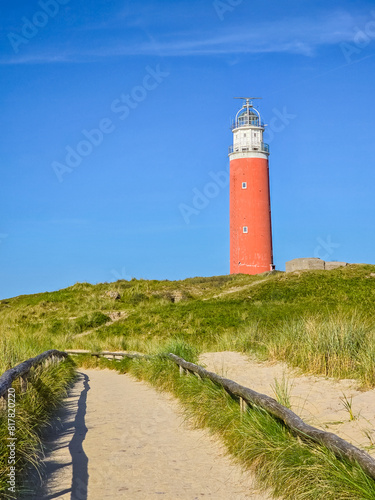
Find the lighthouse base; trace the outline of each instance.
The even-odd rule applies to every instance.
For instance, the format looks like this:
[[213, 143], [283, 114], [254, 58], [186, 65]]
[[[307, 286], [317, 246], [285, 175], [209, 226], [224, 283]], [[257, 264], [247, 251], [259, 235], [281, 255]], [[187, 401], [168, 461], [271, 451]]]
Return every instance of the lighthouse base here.
[[262, 266], [254, 266], [243, 264], [244, 265], [240, 264], [239, 265], [231, 267], [230, 272], [230, 274], [243, 274], [254, 275], [261, 274], [265, 272], [275, 271], [275, 267], [273, 264]]

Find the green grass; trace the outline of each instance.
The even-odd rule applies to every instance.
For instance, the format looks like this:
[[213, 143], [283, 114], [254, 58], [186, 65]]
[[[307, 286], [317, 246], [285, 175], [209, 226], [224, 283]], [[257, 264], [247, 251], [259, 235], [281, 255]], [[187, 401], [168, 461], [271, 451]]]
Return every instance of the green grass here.
[[[233, 349], [243, 352], [252, 352], [265, 359], [284, 360], [308, 372], [337, 377], [350, 377], [360, 379], [366, 386], [375, 387], [375, 381], [372, 366], [375, 360], [375, 279], [369, 275], [375, 271], [375, 266], [353, 266], [329, 271], [315, 271], [299, 273], [275, 273], [258, 276], [241, 275], [206, 278], [194, 278], [177, 282], [136, 280], [94, 285], [83, 283], [55, 292], [26, 296], [0, 301], [0, 370], [46, 349], [129, 349], [151, 352], [161, 343], [178, 336], [201, 350], [216, 350]], [[125, 312], [127, 316], [113, 323], [108, 321], [110, 312]], [[120, 300], [113, 300], [108, 295], [108, 291], [117, 291], [121, 296]], [[183, 297], [180, 302], [173, 301], [176, 291]], [[76, 337], [83, 331], [92, 331], [86, 337]]]
[[276, 400], [281, 404], [287, 408], [291, 409], [291, 391], [292, 387], [285, 375], [284, 372], [281, 381], [276, 378], [274, 379], [274, 383], [271, 387], [274, 393]]
[[66, 393], [67, 387], [73, 380], [75, 376], [75, 368], [73, 363], [70, 359], [50, 366], [44, 369], [40, 366], [34, 369], [30, 377], [28, 390], [21, 394], [18, 380], [13, 384], [16, 394], [16, 426], [15, 435], [17, 439], [16, 444], [16, 482], [18, 489], [17, 494], [13, 496], [8, 491], [7, 476], [9, 472], [8, 453], [6, 446], [9, 435], [8, 428], [7, 415], [4, 411], [0, 411], [0, 440], [1, 444], [0, 463], [0, 498], [17, 498], [22, 488], [22, 480], [27, 470], [31, 465], [37, 468], [40, 467], [42, 444], [40, 440], [40, 433], [48, 423], [51, 415], [61, 402]]

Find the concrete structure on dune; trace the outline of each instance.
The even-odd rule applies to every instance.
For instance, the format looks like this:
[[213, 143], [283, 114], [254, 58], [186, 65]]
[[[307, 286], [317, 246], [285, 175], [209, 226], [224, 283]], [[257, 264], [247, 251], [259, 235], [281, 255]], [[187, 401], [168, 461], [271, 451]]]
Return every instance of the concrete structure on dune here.
[[343, 267], [349, 265], [345, 262], [337, 262], [339, 261], [326, 262], [319, 258], [297, 258], [286, 262], [286, 272], [300, 271], [307, 270], [330, 270], [335, 269], [339, 267]]

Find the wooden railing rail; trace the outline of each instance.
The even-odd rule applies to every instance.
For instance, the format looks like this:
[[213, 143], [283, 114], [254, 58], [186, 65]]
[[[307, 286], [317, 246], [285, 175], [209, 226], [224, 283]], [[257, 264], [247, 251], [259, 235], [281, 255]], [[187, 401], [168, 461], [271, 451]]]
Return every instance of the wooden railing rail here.
[[332, 433], [326, 432], [306, 424], [302, 419], [289, 409], [281, 405], [274, 399], [266, 395], [258, 393], [235, 382], [208, 371], [198, 365], [189, 362], [171, 353], [167, 356], [180, 367], [180, 373], [192, 372], [202, 378], [207, 378], [221, 386], [229, 393], [239, 398], [242, 411], [246, 408], [246, 404], [255, 405], [265, 410], [273, 416], [283, 421], [287, 427], [304, 439], [308, 438], [313, 441], [324, 446], [333, 452], [337, 457], [344, 457], [353, 463], [358, 463], [369, 476], [375, 479], [375, 459], [363, 451]]
[[0, 398], [2, 405], [6, 404], [8, 390], [12, 387], [12, 383], [19, 378], [21, 379], [21, 391], [24, 392], [27, 390], [27, 379], [31, 369], [38, 366], [45, 361], [52, 362], [68, 357], [67, 353], [56, 350], [48, 350], [37, 356], [29, 359], [12, 368], [8, 369], [0, 378]]
[[102, 351], [98, 352], [87, 350], [67, 350], [66, 353], [70, 355], [78, 355], [87, 354], [98, 358], [100, 357], [104, 357], [108, 359], [115, 359], [120, 358], [127, 357], [131, 359], [149, 359], [153, 356], [144, 355], [139, 353], [128, 352], [124, 351]]

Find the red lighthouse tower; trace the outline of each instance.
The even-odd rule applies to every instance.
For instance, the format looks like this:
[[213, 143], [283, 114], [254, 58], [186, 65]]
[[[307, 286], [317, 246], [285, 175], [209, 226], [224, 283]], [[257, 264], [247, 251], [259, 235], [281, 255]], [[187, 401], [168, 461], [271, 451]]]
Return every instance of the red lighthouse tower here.
[[263, 142], [263, 134], [266, 126], [262, 123], [260, 114], [253, 106], [252, 100], [257, 98], [243, 98], [245, 102], [237, 114], [233, 126], [233, 145], [229, 149], [230, 165], [230, 273], [257, 274], [274, 269], [273, 262], [270, 199], [269, 178], [269, 146]]

